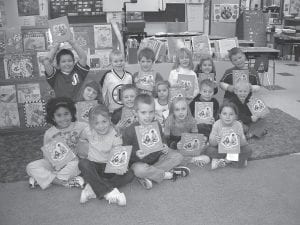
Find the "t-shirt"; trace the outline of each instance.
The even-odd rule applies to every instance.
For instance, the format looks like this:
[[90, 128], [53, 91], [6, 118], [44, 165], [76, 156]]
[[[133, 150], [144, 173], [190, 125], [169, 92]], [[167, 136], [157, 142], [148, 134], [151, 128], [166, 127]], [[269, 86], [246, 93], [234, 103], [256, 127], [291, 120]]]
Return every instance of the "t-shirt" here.
[[49, 85], [53, 88], [56, 97], [67, 97], [72, 99], [75, 101], [78, 96], [79, 93], [83, 83], [90, 69], [88, 65], [84, 66], [80, 65], [79, 61], [74, 65], [74, 67], [70, 74], [66, 74], [64, 73], [59, 69], [54, 68], [53, 73], [49, 75], [47, 74], [46, 73], [46, 78]]
[[125, 71], [124, 70], [123, 76], [120, 76], [113, 70], [106, 72], [102, 78], [100, 83], [102, 87], [102, 94], [105, 105], [106, 105], [111, 113], [115, 110], [119, 108], [123, 105], [121, 101], [121, 89], [123, 85], [128, 84], [132, 84], [132, 76], [129, 72]]
[[164, 127], [164, 123], [167, 118], [169, 114], [169, 106], [168, 104], [164, 105], [161, 105], [158, 100], [157, 98], [154, 99], [155, 105], [155, 117], [158, 122]]
[[178, 120], [174, 118], [174, 115], [170, 114], [165, 123], [164, 134], [167, 136], [181, 136], [183, 132], [184, 133], [196, 133], [198, 132], [197, 123], [196, 121], [191, 115], [186, 117], [184, 120]]
[[108, 133], [104, 135], [100, 135], [94, 130], [89, 127], [86, 127], [83, 131], [81, 137], [82, 139], [86, 139], [87, 140], [89, 145], [88, 154], [88, 159], [91, 161], [101, 163], [105, 163], [109, 160], [109, 156], [110, 152], [114, 147], [122, 145], [122, 140], [120, 136], [117, 136], [117, 132], [111, 127], [108, 132]]
[[149, 84], [149, 89], [152, 85], [152, 91], [154, 95], [154, 92], [155, 86], [158, 81], [162, 81], [163, 79], [160, 73], [156, 72], [153, 70], [152, 70], [148, 72], [141, 72], [143, 71], [137, 72], [136, 71], [133, 75], [133, 81], [136, 85], [137, 84], [139, 77], [140, 72], [142, 74], [148, 74], [146, 75], [150, 74], [153, 75], [154, 79], [154, 81], [149, 78], [148, 79], [147, 83]]

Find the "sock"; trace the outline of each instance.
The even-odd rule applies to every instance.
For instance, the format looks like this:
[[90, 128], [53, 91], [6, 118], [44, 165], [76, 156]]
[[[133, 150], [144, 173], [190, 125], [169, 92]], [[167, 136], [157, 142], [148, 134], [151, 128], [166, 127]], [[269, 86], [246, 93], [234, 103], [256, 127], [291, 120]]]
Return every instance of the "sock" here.
[[165, 179], [169, 180], [173, 178], [173, 173], [169, 172], [165, 172], [164, 176], [164, 180]]

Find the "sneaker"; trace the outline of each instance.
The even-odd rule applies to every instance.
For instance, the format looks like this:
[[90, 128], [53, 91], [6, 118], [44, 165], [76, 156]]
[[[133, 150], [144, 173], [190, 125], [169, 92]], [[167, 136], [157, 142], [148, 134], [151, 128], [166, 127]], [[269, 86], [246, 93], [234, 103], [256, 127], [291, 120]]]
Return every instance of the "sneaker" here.
[[86, 184], [85, 188], [81, 191], [80, 202], [81, 204], [82, 202], [82, 204], [87, 202], [90, 199], [96, 198], [96, 195], [93, 190], [91, 186], [89, 185], [91, 184]]
[[214, 159], [216, 158], [212, 159], [211, 168], [213, 170], [219, 168], [225, 167], [226, 165], [226, 160], [224, 159]]
[[115, 188], [110, 192], [108, 193], [104, 196], [105, 198], [109, 203], [109, 204], [113, 203], [117, 203], [120, 206], [125, 206], [126, 204], [126, 198], [124, 193], [120, 193], [118, 189], [116, 188]]
[[37, 187], [37, 185], [38, 185], [36, 180], [32, 177], [29, 177], [29, 187], [33, 189]]
[[174, 182], [177, 178], [181, 177], [185, 177], [189, 175], [190, 173], [190, 169], [187, 167], [181, 166], [177, 166], [179, 167], [176, 167], [172, 169], [173, 176], [173, 180]]
[[70, 180], [67, 182], [66, 187], [77, 187], [83, 189], [84, 187], [84, 180], [81, 176], [78, 176], [74, 177]]
[[210, 158], [208, 156], [204, 155], [199, 155], [201, 156], [192, 157], [191, 162], [192, 163], [199, 167], [202, 167], [206, 165], [210, 162]]
[[138, 178], [138, 182], [146, 189], [148, 190], [152, 188], [153, 186], [153, 184], [151, 180], [146, 178]]

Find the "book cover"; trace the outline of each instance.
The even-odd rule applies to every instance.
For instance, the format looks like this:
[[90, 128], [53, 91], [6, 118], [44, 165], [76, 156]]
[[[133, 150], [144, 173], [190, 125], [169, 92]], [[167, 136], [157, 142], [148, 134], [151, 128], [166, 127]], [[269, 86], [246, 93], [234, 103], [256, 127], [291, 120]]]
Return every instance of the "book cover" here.
[[112, 48], [112, 30], [111, 25], [94, 25], [94, 36], [95, 48], [97, 49], [108, 48]]
[[16, 97], [16, 90], [15, 85], [7, 85], [3, 86], [0, 86], [0, 102], [7, 103], [17, 102]]
[[240, 138], [232, 128], [227, 128], [223, 127], [222, 129], [221, 140], [219, 144], [218, 145], [218, 152], [221, 153], [226, 153], [233, 154], [240, 153]]
[[233, 70], [232, 75], [233, 82], [233, 86], [235, 86], [238, 81], [243, 80], [247, 82], [249, 82], [249, 70]]
[[95, 54], [91, 55], [88, 56], [89, 60], [88, 59], [90, 68], [91, 71], [108, 70], [110, 69], [110, 64], [109, 57], [110, 51], [100, 50], [95, 50]]
[[178, 82], [185, 90], [187, 99], [188, 98], [193, 98], [194, 94], [195, 83], [195, 79], [194, 76], [182, 74], [178, 74]]
[[17, 79], [30, 78], [34, 77], [33, 70], [34, 67], [33, 56], [28, 54], [15, 54], [11, 55], [5, 55], [4, 60], [3, 59], [4, 64], [5, 78], [8, 79]]
[[169, 88], [169, 104], [172, 103], [172, 102], [175, 98], [180, 97], [186, 98], [186, 92], [184, 88], [179, 87], [175, 87], [173, 88]]
[[198, 73], [198, 79], [200, 84], [203, 80], [207, 79], [211, 81], [214, 81], [215, 74], [213, 73]]
[[22, 36], [20, 28], [12, 27], [10, 28], [6, 28], [6, 53], [19, 53], [23, 51], [22, 44]]
[[192, 42], [193, 52], [196, 53], [200, 53], [202, 55], [212, 55], [212, 53], [210, 41], [208, 35], [202, 35], [198, 36], [193, 36], [192, 38]]
[[94, 48], [94, 44], [92, 40], [93, 32], [92, 27], [82, 26], [78, 27], [73, 27], [74, 37], [74, 38], [77, 42], [84, 50], [88, 50], [88, 48]]
[[61, 17], [49, 20], [49, 26], [52, 38], [52, 40], [60, 43], [63, 42], [67, 41], [71, 39], [71, 33], [67, 16], [62, 16], [64, 17]]
[[94, 106], [98, 104], [97, 100], [93, 100], [91, 101], [81, 101], [76, 103], [76, 105], [75, 105], [77, 110], [76, 117], [78, 121], [84, 122], [88, 123], [88, 118], [89, 110]]
[[152, 122], [151, 124], [144, 126], [140, 125], [135, 127], [136, 134], [138, 141], [140, 149], [141, 150], [145, 152], [145, 155], [149, 155], [151, 153], [155, 152], [160, 151], [163, 149], [163, 145], [160, 132], [159, 127], [157, 122]]
[[52, 165], [57, 170], [61, 169], [63, 167], [68, 163], [73, 160], [76, 156], [70, 148], [63, 140], [59, 139], [53, 141], [48, 143], [41, 148], [42, 151], [44, 156]]
[[136, 121], [137, 121], [137, 119], [133, 109], [129, 109], [125, 107], [123, 107], [120, 122], [119, 120], [118, 124], [121, 128], [125, 128], [130, 126], [130, 125]]
[[215, 46], [217, 58], [218, 57], [222, 59], [227, 59], [228, 57], [228, 51], [235, 47], [238, 47], [238, 41], [236, 37], [235, 38], [231, 38], [223, 39], [215, 41]]
[[1, 29], [0, 32], [0, 54], [4, 54], [5, 53], [6, 45], [6, 33], [4, 29]]
[[107, 163], [106, 164], [105, 171], [103, 172], [108, 173], [113, 173], [117, 174], [122, 175], [126, 173], [128, 169], [128, 164], [129, 162], [132, 149], [132, 146], [115, 146], [111, 151], [109, 155], [109, 159]]
[[193, 133], [182, 133], [181, 140], [181, 148], [179, 148], [180, 153], [184, 156], [199, 156], [203, 150], [206, 145], [207, 139], [203, 134]]
[[181, 48], [185, 46], [184, 44], [184, 40], [182, 38], [178, 37], [167, 37], [167, 45], [168, 57], [170, 62], [174, 62], [175, 60], [177, 51]]
[[164, 44], [164, 43], [156, 39], [150, 38], [144, 38], [141, 42], [139, 47], [138, 52], [142, 49], [147, 47], [148, 48], [152, 49], [154, 53], [155, 57], [155, 61], [157, 60], [160, 54], [160, 51], [162, 47]]
[[45, 76], [45, 68], [43, 64], [42, 65], [42, 60], [48, 56], [48, 52], [37, 52], [37, 60], [38, 64], [39, 74], [41, 77]]
[[247, 104], [251, 113], [255, 116], [259, 118], [262, 118], [270, 112], [268, 108], [262, 99], [252, 96]]
[[24, 51], [29, 51], [46, 50], [46, 40], [45, 33], [41, 31], [30, 31], [25, 34], [23, 34], [23, 43]]
[[27, 83], [25, 84], [17, 84], [17, 91], [18, 99], [18, 103], [33, 102], [41, 100], [41, 96], [39, 83]]
[[13, 102], [6, 103], [2, 102], [0, 102], [0, 129], [3, 129], [16, 127], [20, 127], [20, 121], [19, 116], [18, 107], [17, 103]]
[[139, 71], [138, 75], [135, 82], [136, 83], [136, 87], [140, 89], [149, 91], [153, 91], [153, 90], [155, 86], [156, 75], [155, 72], [147, 72]]
[[25, 124], [26, 127], [37, 127], [44, 126], [46, 125], [45, 114], [46, 116], [45, 110], [45, 106], [43, 102], [39, 101], [37, 102], [28, 102], [24, 103]]
[[202, 123], [207, 124], [211, 124], [211, 120], [213, 117], [213, 102], [195, 102], [195, 118], [197, 122], [197, 124], [201, 124]]

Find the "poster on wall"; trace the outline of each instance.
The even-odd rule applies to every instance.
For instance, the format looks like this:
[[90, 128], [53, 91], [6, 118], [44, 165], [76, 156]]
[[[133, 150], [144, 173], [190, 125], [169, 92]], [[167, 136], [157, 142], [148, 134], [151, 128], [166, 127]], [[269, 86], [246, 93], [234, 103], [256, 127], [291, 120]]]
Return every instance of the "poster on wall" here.
[[94, 34], [95, 48], [97, 49], [108, 48], [112, 48], [112, 30], [111, 25], [94, 25]]
[[30, 102], [42, 100], [41, 99], [40, 87], [38, 83], [27, 83], [25, 84], [19, 84], [17, 85], [18, 101], [20, 103]]
[[15, 85], [6, 85], [4, 86], [0, 86], [0, 103], [2, 102], [6, 103], [17, 102], [16, 97], [16, 90]]
[[32, 55], [20, 54], [16, 54], [18, 55], [5, 55], [4, 60], [3, 59], [4, 64], [5, 78], [8, 79], [15, 79], [30, 78], [34, 77], [33, 72], [33, 59]]
[[17, 0], [18, 8], [18, 16], [28, 16], [39, 15], [39, 0]]
[[18, 107], [17, 103], [4, 103], [0, 102], [0, 129], [18, 127], [20, 127], [20, 123], [19, 116]]
[[46, 125], [45, 116], [45, 110], [44, 103], [39, 101], [40, 102], [28, 102], [24, 104], [25, 123], [25, 126], [28, 127], [35, 127], [44, 126]]
[[237, 4], [214, 4], [214, 21], [219, 22], [235, 22], [239, 15], [239, 5]]

